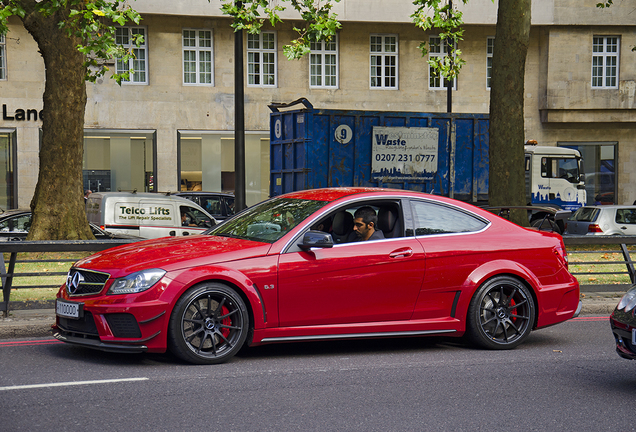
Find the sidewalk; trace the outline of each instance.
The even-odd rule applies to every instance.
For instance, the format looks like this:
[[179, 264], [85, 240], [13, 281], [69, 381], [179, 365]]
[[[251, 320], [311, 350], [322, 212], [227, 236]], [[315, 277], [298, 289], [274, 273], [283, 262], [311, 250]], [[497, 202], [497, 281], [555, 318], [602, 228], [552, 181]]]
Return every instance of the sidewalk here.
[[[0, 318], [0, 340], [4, 339], [46, 337], [51, 335], [51, 326], [55, 321], [55, 313], [54, 309], [25, 309], [21, 310], [10, 310], [8, 318]], [[580, 316], [609, 316], [613, 311], [624, 292], [605, 292], [601, 293], [587, 292], [581, 295], [583, 306]]]

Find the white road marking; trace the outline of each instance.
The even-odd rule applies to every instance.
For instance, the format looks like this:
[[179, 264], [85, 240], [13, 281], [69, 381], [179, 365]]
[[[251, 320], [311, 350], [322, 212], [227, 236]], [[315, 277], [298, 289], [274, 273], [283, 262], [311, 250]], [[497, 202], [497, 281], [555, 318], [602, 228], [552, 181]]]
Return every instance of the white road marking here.
[[42, 384], [28, 385], [12, 386], [0, 387], [0, 391], [14, 390], [31, 389], [38, 388], [61, 387], [66, 386], [89, 385], [95, 384], [116, 383], [124, 382], [141, 381], [150, 379], [145, 377], [141, 377], [139, 378], [117, 379], [100, 380], [67, 382], [53, 383]]

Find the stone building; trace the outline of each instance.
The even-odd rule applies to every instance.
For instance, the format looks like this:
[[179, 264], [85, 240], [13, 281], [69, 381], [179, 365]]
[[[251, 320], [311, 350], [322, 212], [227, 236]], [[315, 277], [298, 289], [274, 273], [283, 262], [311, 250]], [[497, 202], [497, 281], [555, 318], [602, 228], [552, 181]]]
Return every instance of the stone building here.
[[[93, 190], [133, 190], [174, 191], [179, 189], [232, 190], [234, 186], [234, 41], [229, 19], [220, 14], [220, 0], [138, 0], [132, 4], [144, 17], [140, 25], [118, 29], [118, 40], [125, 45], [132, 33], [143, 33], [146, 44], [136, 49], [135, 74], [121, 87], [107, 77], [87, 86], [84, 168], [84, 186]], [[588, 202], [630, 203], [636, 199], [636, 137], [634, 133], [636, 86], [636, 34], [630, 2], [618, 2], [609, 9], [597, 9], [597, 0], [533, 0], [531, 39], [525, 75], [525, 136], [545, 145], [578, 147], [584, 155], [588, 182]], [[282, 26], [266, 27], [259, 36], [244, 35], [247, 204], [254, 204], [269, 195], [269, 104], [306, 97], [316, 108], [435, 112], [446, 112], [446, 93], [444, 83], [432, 76], [417, 46], [423, 41], [439, 42], [439, 34], [417, 30], [408, 16], [413, 12], [412, 0], [343, 0], [335, 8], [343, 25], [334, 43], [315, 45], [311, 55], [296, 61], [286, 60], [281, 48], [293, 38], [294, 13], [285, 12]], [[3, 110], [0, 126], [0, 207], [28, 207], [37, 181], [44, 69], [36, 44], [17, 19], [12, 18], [8, 34], [0, 40], [0, 104]], [[472, 0], [462, 7], [467, 28], [460, 46], [466, 63], [453, 89], [453, 112], [489, 113], [489, 68], [496, 21], [496, 5], [489, 0]], [[428, 55], [444, 54], [443, 44]], [[123, 67], [115, 61], [110, 68]]]

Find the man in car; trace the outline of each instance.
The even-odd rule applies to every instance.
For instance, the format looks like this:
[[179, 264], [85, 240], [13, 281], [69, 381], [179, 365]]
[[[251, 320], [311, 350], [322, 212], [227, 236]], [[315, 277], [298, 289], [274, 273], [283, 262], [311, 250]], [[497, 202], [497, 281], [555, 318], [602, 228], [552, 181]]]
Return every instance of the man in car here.
[[375, 210], [369, 206], [365, 206], [358, 208], [354, 214], [354, 225], [353, 229], [358, 237], [357, 241], [362, 241], [383, 239], [385, 238], [381, 230], [376, 230], [377, 220], [377, 216]]

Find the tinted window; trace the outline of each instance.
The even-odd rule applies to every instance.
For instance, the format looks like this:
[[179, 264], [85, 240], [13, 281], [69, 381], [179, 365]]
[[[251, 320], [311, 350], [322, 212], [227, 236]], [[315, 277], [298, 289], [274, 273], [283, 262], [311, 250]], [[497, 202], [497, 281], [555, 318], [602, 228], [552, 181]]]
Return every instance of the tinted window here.
[[488, 222], [482, 219], [461, 210], [441, 205], [426, 202], [416, 201], [412, 201], [413, 216], [416, 236], [423, 235], [466, 232], [471, 232], [478, 231], [485, 228]]
[[570, 220], [578, 221], [583, 222], [594, 222], [599, 214], [600, 210], [596, 208], [584, 207], [580, 207], [570, 218]]
[[617, 209], [616, 218], [616, 222], [618, 223], [631, 224], [636, 224], [636, 209]]

